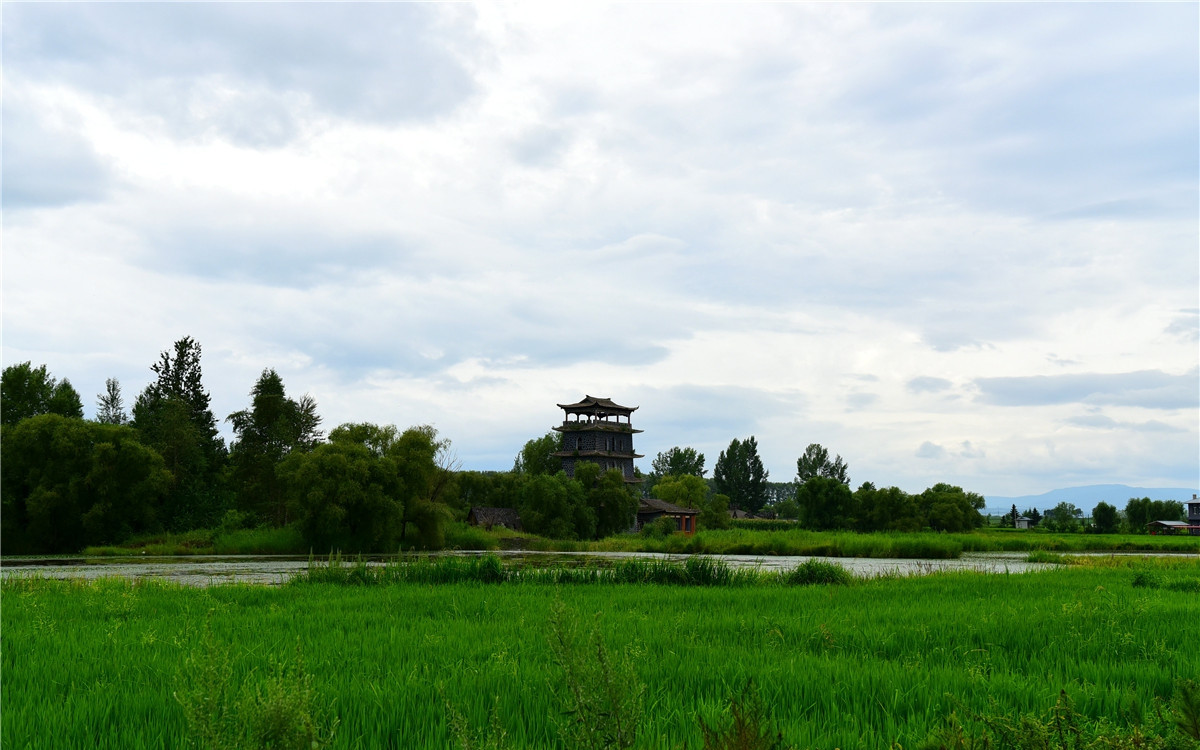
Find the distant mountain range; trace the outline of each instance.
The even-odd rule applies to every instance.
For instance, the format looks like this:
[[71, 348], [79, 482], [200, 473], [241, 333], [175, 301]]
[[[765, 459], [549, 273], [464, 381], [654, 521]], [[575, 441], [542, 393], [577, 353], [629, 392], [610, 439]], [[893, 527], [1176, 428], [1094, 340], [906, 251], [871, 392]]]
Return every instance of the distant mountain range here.
[[1118, 484], [1107, 484], [1057, 489], [1042, 494], [1012, 497], [986, 496], [987, 508], [984, 513], [1001, 514], [1008, 512], [1014, 503], [1020, 513], [1029, 508], [1036, 508], [1041, 511], [1055, 507], [1061, 502], [1069, 502], [1081, 509], [1086, 514], [1090, 514], [1096, 504], [1103, 501], [1122, 510], [1130, 498], [1148, 497], [1153, 500], [1178, 500], [1187, 503], [1198, 490], [1193, 488], [1152, 488], [1134, 487]]

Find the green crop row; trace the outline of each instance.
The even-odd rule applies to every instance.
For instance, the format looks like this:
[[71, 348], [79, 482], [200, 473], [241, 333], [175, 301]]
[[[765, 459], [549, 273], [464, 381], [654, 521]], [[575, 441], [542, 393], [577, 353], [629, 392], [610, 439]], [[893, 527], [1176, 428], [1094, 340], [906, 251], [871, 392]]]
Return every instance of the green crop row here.
[[[563, 695], [548, 624], [556, 602], [584, 628], [594, 627], [611, 653], [629, 661], [644, 690], [644, 713], [637, 731], [637, 748], [701, 747], [700, 723], [721, 724], [729, 698], [751, 681], [786, 741], [800, 748], [916, 746], [954, 721], [971, 730], [972, 715], [1041, 713], [1066, 694], [1081, 717], [1128, 729], [1151, 719], [1158, 701], [1170, 698], [1179, 679], [1200, 674], [1200, 654], [1191, 645], [1200, 600], [1186, 581], [1200, 580], [1200, 567], [1185, 560], [1127, 568], [1074, 567], [1020, 575], [952, 574], [864, 581], [841, 586], [676, 586], [550, 583], [411, 582], [367, 587], [314, 582], [277, 588], [236, 585], [201, 589], [110, 579], [91, 583], [22, 579], [4, 581], [0, 623], [4, 638], [0, 727], [6, 748], [176, 748], [199, 736], [195, 685], [215, 673], [231, 697], [223, 721], [258, 716], [288, 695], [309, 695], [322, 731], [333, 732], [333, 748], [443, 748], [452, 744], [454, 725], [503, 734], [511, 747], [560, 747]], [[281, 686], [282, 665], [298, 653], [304, 668], [300, 693]], [[1135, 574], [1150, 569], [1163, 586], [1133, 586]]]

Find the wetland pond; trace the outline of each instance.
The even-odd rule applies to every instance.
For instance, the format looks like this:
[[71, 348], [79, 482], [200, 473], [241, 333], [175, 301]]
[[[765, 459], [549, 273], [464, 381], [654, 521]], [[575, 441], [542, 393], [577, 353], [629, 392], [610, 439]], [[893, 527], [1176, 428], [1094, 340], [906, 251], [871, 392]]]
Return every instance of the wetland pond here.
[[[191, 586], [205, 586], [233, 583], [278, 585], [307, 569], [311, 558], [298, 556], [184, 556], [162, 557], [137, 556], [133, 557], [94, 557], [12, 558], [0, 561], [0, 574], [5, 579], [17, 576], [33, 576], [62, 579], [92, 579], [106, 577], [165, 580]], [[786, 556], [712, 555], [734, 568], [754, 567], [769, 571], [787, 571], [813, 558], [843, 566], [857, 577], [870, 577], [887, 574], [920, 575], [940, 571], [968, 570], [992, 573], [1020, 573], [1051, 568], [1052, 564], [1027, 562], [1025, 552], [987, 552], [983, 553], [963, 553], [960, 558], [946, 560]], [[500, 551], [491, 553], [499, 556], [506, 565], [538, 568], [557, 567], [603, 566], [619, 560], [634, 559], [685, 560], [687, 556], [656, 553], [619, 552], [556, 552]], [[396, 556], [363, 556], [370, 566], [396, 562]], [[436, 555], [480, 555], [484, 552], [443, 552]], [[353, 562], [359, 558], [346, 556], [343, 562]], [[313, 558], [318, 565], [326, 558]], [[1155, 553], [1115, 553], [1143, 555]]]

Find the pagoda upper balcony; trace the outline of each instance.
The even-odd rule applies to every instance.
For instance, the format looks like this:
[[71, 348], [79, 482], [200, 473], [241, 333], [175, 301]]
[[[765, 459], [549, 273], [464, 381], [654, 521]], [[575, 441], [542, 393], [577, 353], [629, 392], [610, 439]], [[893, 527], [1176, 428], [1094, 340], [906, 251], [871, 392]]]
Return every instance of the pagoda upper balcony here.
[[559, 427], [552, 428], [557, 431], [596, 430], [636, 433], [642, 431], [631, 428], [631, 414], [639, 407], [628, 407], [617, 404], [608, 398], [600, 398], [588, 396], [575, 404], [557, 404], [565, 412], [563, 424]]
[[625, 422], [611, 421], [603, 419], [589, 419], [585, 420], [564, 420], [560, 426], [553, 427], [552, 429], [559, 432], [592, 430], [608, 431], [628, 433], [641, 433], [643, 430], [632, 428], [630, 423]]

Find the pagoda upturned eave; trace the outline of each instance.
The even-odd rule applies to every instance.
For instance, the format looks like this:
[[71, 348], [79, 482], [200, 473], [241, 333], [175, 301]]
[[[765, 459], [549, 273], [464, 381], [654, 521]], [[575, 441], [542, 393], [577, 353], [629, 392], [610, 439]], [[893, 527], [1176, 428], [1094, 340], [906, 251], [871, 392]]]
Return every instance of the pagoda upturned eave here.
[[640, 407], [628, 407], [617, 404], [609, 398], [599, 398], [585, 395], [584, 399], [574, 404], [556, 404], [560, 408], [568, 412], [583, 413], [592, 413], [628, 416]]

